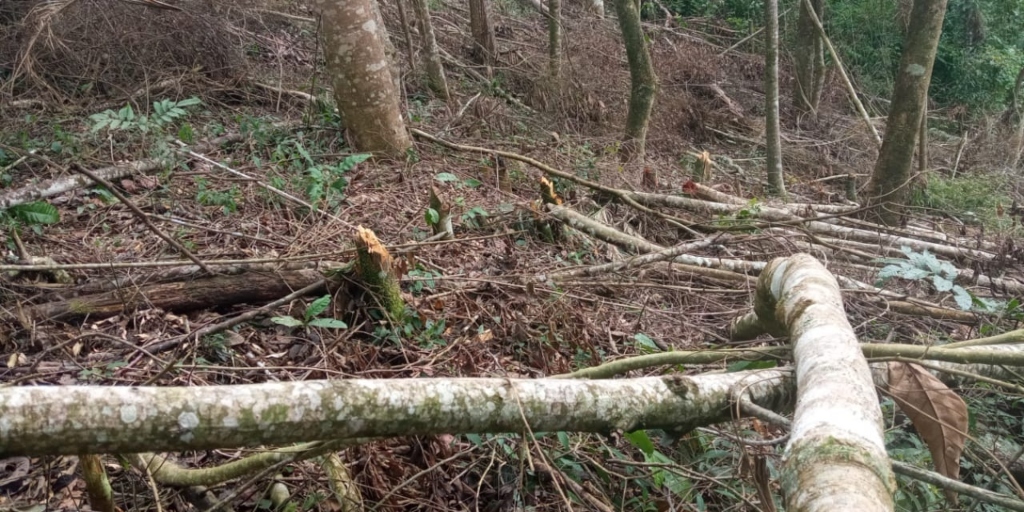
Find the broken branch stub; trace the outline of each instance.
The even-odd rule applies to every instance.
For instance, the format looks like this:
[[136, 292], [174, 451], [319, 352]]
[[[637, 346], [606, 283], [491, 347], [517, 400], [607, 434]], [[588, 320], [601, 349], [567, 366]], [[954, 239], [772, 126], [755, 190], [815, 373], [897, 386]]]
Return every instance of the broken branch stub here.
[[392, 320], [401, 319], [404, 314], [405, 305], [401, 295], [398, 272], [394, 260], [372, 231], [359, 225], [355, 239], [357, 254], [355, 269], [357, 274], [368, 290], [376, 299], [381, 310]]

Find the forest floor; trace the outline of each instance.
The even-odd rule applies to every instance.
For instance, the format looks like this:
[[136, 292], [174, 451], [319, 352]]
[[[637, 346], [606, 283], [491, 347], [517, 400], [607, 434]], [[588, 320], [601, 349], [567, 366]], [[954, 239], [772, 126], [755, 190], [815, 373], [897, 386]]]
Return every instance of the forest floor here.
[[[106, 36], [110, 54], [69, 60], [56, 49], [39, 50], [32, 80], [0, 84], [0, 197], [35, 183], [74, 175], [73, 162], [92, 170], [159, 156], [174, 159], [151, 172], [120, 177], [113, 182], [157, 227], [202, 261], [245, 260], [252, 272], [268, 274], [305, 265], [331, 266], [350, 262], [356, 225], [370, 229], [407, 267], [402, 294], [415, 313], [399, 326], [373, 317], [367, 297], [337, 295], [322, 315], [345, 321], [348, 329], [286, 327], [274, 317], [302, 317], [313, 297], [298, 299], [231, 329], [155, 353], [141, 350], [257, 308], [273, 298], [213, 305], [185, 312], [146, 306], [161, 298], [122, 299], [133, 308], [102, 317], [73, 315], [0, 326], [1, 382], [24, 384], [120, 384], [199, 385], [353, 377], [551, 376], [641, 353], [725, 346], [728, 323], [751, 307], [754, 273], [736, 280], [679, 271], [666, 264], [553, 283], [543, 275], [623, 259], [625, 251], [577, 232], [553, 242], [535, 232], [542, 173], [530, 166], [483, 152], [456, 151], [419, 138], [405, 161], [355, 161], [331, 106], [310, 13], [290, 1], [230, 7], [196, 7], [182, 30], [210, 30], [224, 48], [193, 52], [194, 61], [138, 62], [147, 79], [127, 65], [117, 75], [88, 78], [105, 58], [108, 72], [144, 34], [155, 49], [181, 35], [156, 20], [172, 14], [121, 4], [131, 30], [78, 34], [74, 28], [107, 9], [90, 0], [53, 19], [51, 37], [71, 39], [77, 49]], [[456, 144], [522, 154], [576, 177], [617, 189], [684, 195], [698, 154], [706, 150], [715, 163], [710, 188], [747, 200], [750, 211], [775, 203], [764, 196], [763, 60], [750, 44], [729, 48], [744, 35], [716, 22], [701, 20], [647, 26], [660, 86], [643, 163], [621, 163], [618, 152], [630, 84], [616, 20], [584, 18], [569, 6], [564, 25], [566, 76], [559, 87], [547, 80], [545, 19], [515, 4], [497, 2], [494, 15], [501, 63], [491, 71], [470, 64], [467, 11], [444, 1], [432, 6], [453, 94], [451, 102], [437, 101], [422, 86], [392, 6], [385, 9], [400, 65], [410, 126]], [[680, 498], [702, 510], [750, 509], [755, 484], [737, 470], [744, 449], [735, 440], [750, 424], [702, 430], [659, 450], [667, 459], [652, 459], [625, 439], [580, 434], [538, 435], [536, 445], [517, 435], [396, 438], [349, 449], [341, 454], [366, 502], [390, 510], [562, 510], [569, 507], [561, 483], [572, 480], [617, 510], [667, 510]], [[202, 278], [198, 269], [146, 267], [145, 263], [185, 259], [107, 191], [90, 185], [47, 198], [60, 211], [59, 223], [6, 232], [6, 264], [42, 255], [59, 264], [98, 264], [69, 270], [70, 283], [57, 283], [50, 272], [4, 273], [0, 280], [2, 307], [12, 313], [115, 287], [126, 295], [161, 282]], [[1012, 218], [1020, 178], [1005, 168], [1011, 143], [1003, 128], [975, 124], [965, 140], [952, 113], [932, 111], [929, 174], [914, 182], [919, 200], [907, 222], [1000, 254], [983, 270], [1020, 284], [1019, 230]], [[837, 175], [852, 173], [865, 183], [879, 146], [853, 111], [837, 78], [831, 73], [817, 118], [791, 109], [789, 62], [783, 60], [783, 160], [790, 202], [849, 206]], [[1019, 313], [959, 322], [896, 313], [855, 293], [846, 296], [849, 319], [861, 341], [946, 342], [1013, 328]], [[45, 504], [48, 509], [84, 509], [84, 484], [74, 476], [76, 457], [0, 460], [0, 509]], [[569, 180], [553, 179], [565, 206], [668, 248], [694, 235]], [[762, 261], [808, 250], [793, 237], [744, 223], [751, 212], [733, 215], [697, 214], [696, 223], [728, 227], [728, 234], [694, 255]], [[340, 510], [319, 463], [312, 459], [283, 469], [275, 478], [288, 486], [298, 510]], [[123, 510], [157, 510], [147, 479], [110, 458], [107, 467]], [[455, 239], [424, 243], [431, 186], [453, 204]], [[0, 14], [0, 67], [13, 74], [25, 30]], [[219, 487], [215, 493], [236, 492], [229, 505], [248, 510], [264, 507], [269, 479]], [[918, 281], [892, 281], [886, 288], [957, 310], [954, 299]], [[825, 252], [816, 255], [835, 273], [874, 284], [880, 266], [839, 264]], [[238, 458], [243, 450], [177, 454], [183, 466], [206, 467]], [[151, 104], [193, 97], [203, 100], [160, 124]], [[241, 141], [185, 154], [173, 139], [198, 144], [226, 134], [239, 134]], [[187, 492], [161, 486], [160, 501], [171, 510], [187, 510]], [[321, 207], [315, 212], [267, 188], [267, 184]], [[1009, 303], [1014, 294], [981, 290], [976, 293]], [[119, 129], [93, 127], [114, 118], [125, 120]], [[131, 104], [136, 118], [126, 120], [121, 108]], [[696, 366], [677, 370], [698, 373], [717, 368]], [[322, 101], [310, 102], [294, 91], [310, 92]], [[20, 150], [46, 157], [20, 159]], [[780, 451], [769, 451], [773, 472]], [[499, 184], [497, 165], [509, 180]]]

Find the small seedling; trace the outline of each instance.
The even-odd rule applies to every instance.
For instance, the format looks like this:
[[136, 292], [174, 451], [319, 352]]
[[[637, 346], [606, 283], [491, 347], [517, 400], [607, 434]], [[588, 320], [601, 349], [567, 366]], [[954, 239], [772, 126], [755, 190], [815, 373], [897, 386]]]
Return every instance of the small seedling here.
[[345, 329], [348, 327], [346, 323], [340, 320], [332, 318], [316, 318], [325, 311], [329, 305], [332, 297], [328, 294], [317, 299], [308, 305], [301, 319], [291, 316], [280, 316], [272, 317], [271, 321], [277, 324], [292, 327], [304, 327], [302, 328], [317, 327], [335, 329]]
[[159, 100], [153, 103], [152, 115], [136, 115], [132, 106], [128, 105], [116, 111], [111, 109], [91, 115], [89, 118], [92, 123], [91, 131], [95, 133], [105, 129], [109, 131], [122, 130], [137, 130], [144, 133], [155, 129], [159, 129], [171, 124], [177, 120], [183, 118], [188, 114], [186, 107], [202, 104], [200, 99], [193, 97], [175, 102], [167, 99]]

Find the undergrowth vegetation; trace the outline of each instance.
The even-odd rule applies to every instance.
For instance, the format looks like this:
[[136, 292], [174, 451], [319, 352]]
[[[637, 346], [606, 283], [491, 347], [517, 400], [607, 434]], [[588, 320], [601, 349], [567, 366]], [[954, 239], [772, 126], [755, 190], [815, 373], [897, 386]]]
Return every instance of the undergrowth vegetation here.
[[934, 213], [954, 216], [967, 223], [983, 225], [990, 229], [1004, 232], [1008, 231], [1012, 232], [1018, 227], [1013, 218], [1006, 214], [1013, 202], [1010, 194], [1012, 177], [991, 174], [981, 175], [968, 174], [955, 177], [933, 176], [929, 178], [925, 187], [914, 189], [910, 203]]

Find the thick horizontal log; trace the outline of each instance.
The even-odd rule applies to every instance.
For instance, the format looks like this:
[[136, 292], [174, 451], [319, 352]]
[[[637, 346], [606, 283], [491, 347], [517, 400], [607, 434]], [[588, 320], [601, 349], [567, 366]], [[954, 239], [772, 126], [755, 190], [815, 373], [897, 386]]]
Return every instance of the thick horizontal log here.
[[157, 308], [173, 312], [183, 312], [219, 306], [226, 306], [241, 303], [259, 303], [274, 300], [324, 278], [319, 271], [311, 270], [293, 270], [277, 272], [253, 272], [237, 275], [221, 275], [188, 281], [147, 285], [76, 297], [63, 301], [46, 303], [25, 308], [24, 312], [28, 317], [37, 321], [87, 316], [95, 318], [106, 317], [137, 309]]
[[563, 379], [501, 379], [497, 378], [352, 380], [315, 381], [228, 386], [174, 387], [35, 386], [0, 388], [0, 456], [198, 450], [350, 438], [453, 433], [523, 432], [528, 424], [533, 431], [573, 431], [607, 433], [652, 428], [674, 431], [729, 420], [732, 389], [742, 387], [753, 402], [770, 409], [786, 409], [793, 401], [789, 372], [767, 370], [687, 377], [675, 376], [595, 381]]

